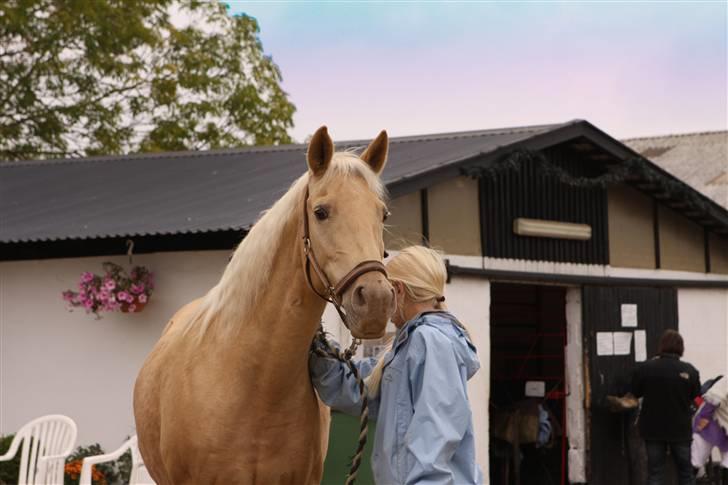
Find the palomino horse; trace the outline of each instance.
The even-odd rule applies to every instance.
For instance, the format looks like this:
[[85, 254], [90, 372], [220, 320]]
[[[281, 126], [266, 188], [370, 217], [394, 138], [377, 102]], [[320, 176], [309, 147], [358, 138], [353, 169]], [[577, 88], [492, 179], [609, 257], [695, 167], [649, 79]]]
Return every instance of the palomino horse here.
[[383, 198], [384, 189], [378, 177], [386, 162], [389, 141], [384, 130], [359, 157], [349, 152], [336, 152], [325, 127], [321, 127], [312, 138], [307, 151], [308, 171], [254, 226], [233, 255], [218, 284], [203, 297], [186, 305], [173, 316], [137, 377], [134, 393], [134, 407], [140, 451], [152, 477], [160, 485], [320, 483], [328, 439], [328, 410], [318, 400], [308, 374], [308, 351], [325, 307], [325, 301], [315, 294], [330, 295], [330, 288], [340, 281], [337, 297], [346, 314], [352, 334], [360, 338], [380, 338], [394, 306], [393, 289], [383, 271], [383, 221], [387, 211]]

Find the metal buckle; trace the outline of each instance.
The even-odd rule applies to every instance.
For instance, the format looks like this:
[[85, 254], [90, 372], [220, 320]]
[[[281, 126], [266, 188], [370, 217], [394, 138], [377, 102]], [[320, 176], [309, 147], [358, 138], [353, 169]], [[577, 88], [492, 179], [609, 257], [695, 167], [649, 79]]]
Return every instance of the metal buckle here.
[[309, 237], [304, 237], [304, 254], [307, 255], [309, 254], [311, 246], [311, 241]]

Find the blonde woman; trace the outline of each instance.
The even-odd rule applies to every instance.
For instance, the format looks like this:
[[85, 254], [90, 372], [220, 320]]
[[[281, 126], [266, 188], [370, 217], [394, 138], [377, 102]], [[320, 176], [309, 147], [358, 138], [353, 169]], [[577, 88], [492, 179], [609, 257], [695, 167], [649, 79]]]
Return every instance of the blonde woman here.
[[[436, 251], [420, 246], [412, 246], [403, 250], [386, 265], [389, 277], [395, 289], [397, 308], [391, 320], [398, 329], [389, 349], [380, 359], [361, 360], [357, 364], [368, 385], [370, 414], [378, 421], [372, 457], [372, 467], [377, 484], [470, 484], [483, 482], [482, 474], [476, 462], [471, 411], [468, 400], [466, 383], [480, 367], [476, 351], [465, 328], [445, 307], [444, 288], [447, 276], [444, 262]], [[322, 400], [333, 409], [358, 416], [361, 404], [356, 382], [339, 361], [311, 354], [310, 365], [312, 380]]]

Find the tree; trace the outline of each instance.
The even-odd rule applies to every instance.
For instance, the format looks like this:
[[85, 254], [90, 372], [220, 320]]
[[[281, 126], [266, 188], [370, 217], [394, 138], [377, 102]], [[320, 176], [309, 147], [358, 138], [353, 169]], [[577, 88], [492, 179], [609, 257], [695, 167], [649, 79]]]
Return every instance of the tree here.
[[263, 54], [257, 21], [248, 15], [229, 16], [225, 4], [215, 1], [181, 0], [5, 0], [0, 3], [0, 160], [84, 156], [149, 151], [202, 149], [257, 144], [288, 143], [294, 107], [280, 86], [281, 73], [270, 57]]

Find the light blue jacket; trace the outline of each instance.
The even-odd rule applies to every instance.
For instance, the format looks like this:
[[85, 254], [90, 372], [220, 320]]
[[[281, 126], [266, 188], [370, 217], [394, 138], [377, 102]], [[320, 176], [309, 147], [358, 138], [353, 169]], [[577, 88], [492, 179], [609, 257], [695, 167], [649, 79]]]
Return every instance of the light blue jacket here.
[[[455, 318], [447, 312], [431, 312], [418, 315], [397, 331], [393, 349], [386, 354], [379, 397], [369, 401], [369, 414], [378, 421], [372, 456], [372, 466], [376, 483], [382, 485], [407, 484], [468, 484], [483, 483], [483, 476], [476, 462], [472, 418], [467, 392], [466, 382], [480, 368], [475, 348], [455, 322]], [[310, 371], [314, 385], [323, 401], [332, 408], [353, 415], [359, 415], [361, 406], [357, 383], [340, 361], [311, 354]], [[369, 375], [377, 361], [372, 358], [356, 362], [359, 372], [365, 377]]]

